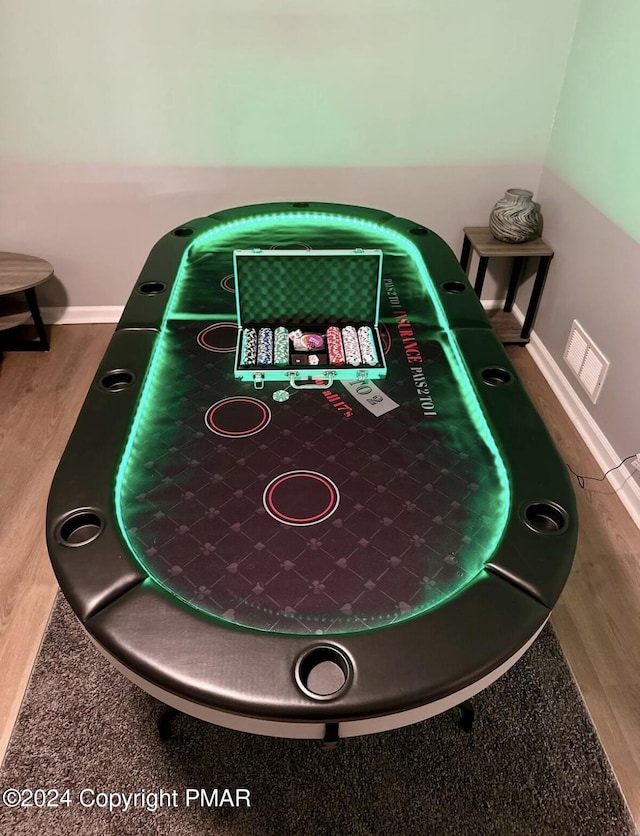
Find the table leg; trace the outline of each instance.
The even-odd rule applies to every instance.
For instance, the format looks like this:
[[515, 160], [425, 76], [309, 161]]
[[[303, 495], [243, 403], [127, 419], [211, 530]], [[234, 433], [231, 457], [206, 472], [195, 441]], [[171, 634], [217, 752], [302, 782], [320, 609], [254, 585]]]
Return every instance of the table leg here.
[[157, 720], [157, 727], [160, 738], [165, 741], [170, 739], [172, 732], [171, 725], [172, 719], [178, 715], [178, 710], [170, 706], [163, 705], [160, 710]]
[[539, 264], [534, 283], [521, 334], [521, 339], [529, 339], [541, 297], [552, 256], [545, 256], [540, 258]]
[[340, 741], [339, 732], [339, 723], [327, 723], [325, 726], [325, 734], [322, 740], [322, 749], [325, 751], [331, 751], [335, 749]]
[[35, 288], [29, 288], [24, 291], [39, 339], [39, 341], [33, 345], [33, 350], [49, 351], [49, 340], [42, 320], [36, 295]]
[[478, 267], [474, 288], [475, 291], [479, 299], [481, 296], [482, 290], [486, 272], [488, 263], [488, 257], [480, 257]]
[[471, 244], [470, 240], [465, 233], [464, 237], [462, 250], [460, 260], [460, 264], [463, 270], [467, 273], [469, 265], [471, 249]]
[[471, 732], [475, 716], [475, 711], [471, 700], [466, 700], [458, 706], [460, 713], [459, 723], [462, 729], [466, 732]]
[[513, 264], [503, 311], [511, 313], [516, 295], [517, 290], [525, 263], [525, 257], [518, 256], [513, 258]]

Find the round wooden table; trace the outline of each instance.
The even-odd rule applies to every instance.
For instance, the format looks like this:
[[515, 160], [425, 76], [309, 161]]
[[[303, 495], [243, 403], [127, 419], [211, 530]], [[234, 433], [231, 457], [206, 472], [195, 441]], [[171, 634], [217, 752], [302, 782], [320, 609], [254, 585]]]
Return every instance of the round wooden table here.
[[42, 320], [36, 295], [35, 287], [49, 279], [53, 274], [53, 266], [45, 260], [34, 256], [15, 253], [0, 252], [0, 331], [13, 328], [25, 322], [31, 317], [38, 334], [38, 341], [16, 341], [0, 345], [4, 350], [40, 350], [45, 351], [49, 349], [49, 342]]

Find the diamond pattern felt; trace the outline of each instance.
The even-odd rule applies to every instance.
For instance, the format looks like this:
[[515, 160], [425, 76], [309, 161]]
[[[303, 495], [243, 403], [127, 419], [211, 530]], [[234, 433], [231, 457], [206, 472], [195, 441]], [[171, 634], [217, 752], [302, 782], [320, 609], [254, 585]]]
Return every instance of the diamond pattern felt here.
[[[281, 384], [271, 383], [249, 404], [238, 403], [238, 387], [229, 374], [227, 355], [205, 351], [195, 340], [201, 323], [174, 322], [167, 336], [167, 379], [149, 414], [140, 417], [149, 427], [144, 440], [135, 446], [123, 484], [123, 514], [136, 554], [155, 578], [183, 600], [217, 617], [262, 630], [314, 634], [362, 630], [387, 624], [438, 604], [463, 580], [472, 578], [488, 556], [484, 549], [492, 529], [497, 481], [490, 454], [476, 434], [458, 431], [464, 407], [441, 347], [436, 341], [420, 343], [439, 412], [438, 419], [423, 420], [401, 343], [396, 337], [389, 352], [390, 376], [383, 384], [387, 394], [402, 406], [380, 419], [355, 404], [344, 387], [338, 393], [355, 411], [347, 420], [318, 392], [298, 392], [284, 403], [271, 398]], [[324, 521], [307, 527], [282, 524], [266, 512], [262, 496], [268, 483], [282, 473], [302, 470], [322, 474], [338, 486], [339, 507]], [[227, 428], [246, 414], [245, 432], [230, 434]], [[214, 403], [216, 433], [208, 429], [204, 419]]]
[[[229, 285], [233, 249], [292, 245], [291, 230], [286, 225], [243, 231], [217, 249], [209, 243], [192, 253], [174, 309], [183, 316], [211, 314], [211, 319], [168, 321], [163, 339], [162, 385], [139, 413], [138, 425], [146, 430], [135, 438], [122, 480], [121, 512], [133, 551], [146, 570], [174, 595], [211, 616], [256, 629], [299, 634], [328, 634], [366, 630], [408, 618], [438, 605], [463, 584], [471, 581], [490, 557], [495, 540], [496, 496], [500, 484], [492, 454], [470, 423], [462, 393], [441, 343], [444, 338], [428, 295], [412, 262], [394, 244], [377, 240], [374, 232], [299, 224], [294, 240], [316, 248], [384, 247], [381, 333], [390, 373], [379, 387], [400, 406], [378, 418], [353, 398], [347, 385], [335, 384], [331, 391], [350, 408], [349, 418], [318, 390], [284, 391], [280, 383], [267, 383], [259, 394], [235, 382], [227, 336], [235, 327], [235, 301]], [[413, 324], [438, 416], [423, 416], [390, 301], [398, 296], [403, 307], [415, 312]], [[291, 503], [315, 484], [318, 504], [307, 511], [322, 521], [309, 525], [284, 524], [269, 513], [263, 497], [268, 484], [295, 471], [318, 473], [320, 481], [286, 482], [293, 489], [288, 499], [279, 486], [272, 497], [276, 508], [297, 520], [305, 515], [304, 509], [281, 507], [282, 495]], [[206, 345], [196, 339], [203, 329], [211, 332]], [[322, 485], [324, 478], [337, 487], [337, 497]]]

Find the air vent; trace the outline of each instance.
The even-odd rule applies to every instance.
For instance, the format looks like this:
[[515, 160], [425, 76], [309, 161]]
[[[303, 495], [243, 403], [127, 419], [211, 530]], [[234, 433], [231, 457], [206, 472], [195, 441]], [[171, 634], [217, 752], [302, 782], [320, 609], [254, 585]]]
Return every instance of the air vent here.
[[592, 402], [596, 403], [603, 383], [610, 364], [576, 320], [574, 319], [563, 357], [565, 361], [589, 396]]

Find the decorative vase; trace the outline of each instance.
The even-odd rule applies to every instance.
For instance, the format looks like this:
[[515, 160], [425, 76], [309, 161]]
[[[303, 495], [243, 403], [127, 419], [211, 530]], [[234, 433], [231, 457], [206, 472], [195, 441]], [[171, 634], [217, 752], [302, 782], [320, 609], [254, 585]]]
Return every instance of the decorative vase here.
[[542, 233], [543, 221], [539, 203], [533, 202], [533, 193], [527, 190], [514, 188], [506, 191], [504, 198], [498, 200], [491, 211], [489, 225], [493, 237], [501, 241], [514, 244], [521, 243], [540, 237]]

